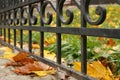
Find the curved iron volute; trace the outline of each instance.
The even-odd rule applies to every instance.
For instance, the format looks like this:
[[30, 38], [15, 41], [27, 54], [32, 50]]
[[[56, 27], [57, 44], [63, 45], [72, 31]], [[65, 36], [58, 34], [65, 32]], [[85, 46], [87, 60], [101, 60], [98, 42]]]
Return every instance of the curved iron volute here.
[[63, 24], [70, 24], [73, 20], [73, 16], [74, 18], [73, 12], [68, 9], [66, 11], [66, 16], [69, 18], [66, 20], [64, 19], [63, 14], [63, 8], [65, 0], [60, 0], [58, 13], [60, 19]]
[[45, 11], [48, 4], [50, 4], [50, 5], [56, 13], [56, 10], [52, 2], [51, 4], [51, 1], [44, 1], [42, 7], [42, 11], [41, 9], [42, 14], [41, 17], [42, 15], [42, 20], [44, 24], [48, 24], [49, 25], [52, 21], [52, 19], [53, 17], [51, 12], [47, 12], [47, 18], [48, 20], [45, 19]]
[[27, 23], [27, 19], [28, 18], [24, 17], [24, 14], [26, 10], [26, 8], [21, 8], [19, 13], [20, 17], [20, 22], [23, 26], [24, 25]]
[[84, 14], [84, 16], [86, 20], [89, 24], [95, 25], [99, 25], [99, 24], [103, 23], [106, 17], [106, 9], [100, 6], [99, 5], [96, 9], [96, 12], [95, 13], [100, 16], [99, 17], [96, 21], [94, 21], [90, 18], [89, 11], [90, 0], [85, 0], [80, 2], [83, 2], [80, 4], [84, 4], [82, 6], [82, 10]]

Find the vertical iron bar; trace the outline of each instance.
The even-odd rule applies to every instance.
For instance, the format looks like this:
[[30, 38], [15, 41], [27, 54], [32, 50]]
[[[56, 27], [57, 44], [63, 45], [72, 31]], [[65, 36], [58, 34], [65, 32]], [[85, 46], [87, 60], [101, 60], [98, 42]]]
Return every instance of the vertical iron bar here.
[[20, 48], [23, 49], [23, 30], [20, 30]]
[[[16, 26], [15, 22], [16, 16], [16, 12], [14, 8], [13, 13], [14, 26]], [[13, 34], [14, 32], [14, 46], [16, 46], [16, 30], [15, 28]], [[15, 7], [15, 0], [14, 0], [13, 4], [14, 4]]]
[[4, 27], [4, 40], [6, 43], [6, 29]]
[[10, 45], [10, 29], [8, 29], [8, 42]]
[[[57, 33], [57, 63], [60, 64], [61, 64], [61, 34], [59, 33]], [[61, 27], [61, 22], [59, 16], [59, 10], [58, 12], [59, 8], [59, 4], [60, 0], [57, 0], [56, 3], [56, 9], [57, 7], [56, 11], [57, 9], [56, 21], [57, 19], [56, 23], [57, 27]]]
[[[29, 52], [32, 52], [32, 32], [33, 31], [29, 30], [29, 41], [28, 39], [29, 43]], [[31, 21], [30, 20], [32, 15], [31, 8], [32, 10], [32, 6], [33, 5], [29, 4], [29, 13], [28, 11], [29, 17], [29, 26], [31, 26]]]
[[[10, 45], [10, 27], [8, 30], [8, 42]], [[10, 20], [10, 12], [8, 12], [8, 20]], [[10, 26], [10, 24], [7, 25]]]
[[[0, 14], [0, 25], [2, 25], [2, 14]], [[0, 36], [2, 36], [2, 28], [0, 28]]]
[[[23, 49], [23, 30], [20, 30], [20, 48]], [[22, 26], [22, 19], [23, 15], [22, 8], [20, 8], [20, 20], [21, 18], [20, 26]]]
[[[4, 40], [6, 43], [6, 29], [4, 28], [3, 27], [4, 31]], [[4, 24], [2, 25], [7, 25], [5, 24], [6, 22], [5, 17], [6, 19], [6, 13], [3, 14], [4, 17], [3, 18]], [[5, 1], [3, 1], [3, 8], [5, 8]]]
[[[87, 72], [87, 37], [85, 35], [81, 35], [81, 72], [84, 74], [88, 73]], [[84, 17], [84, 13], [83, 9], [85, 9], [84, 6], [85, 8], [84, 3], [85, 0], [81, 0], [82, 7], [81, 16], [81, 27], [86, 27], [86, 21]]]
[[[14, 46], [16, 46], [16, 29], [14, 29]], [[16, 16], [16, 13], [14, 9], [14, 16], [13, 20], [15, 20]], [[16, 26], [15, 21], [14, 22], [14, 26]]]
[[[40, 56], [43, 57], [44, 57], [44, 32], [40, 32]], [[40, 21], [40, 26], [43, 27], [44, 25], [43, 21], [42, 20], [42, 16], [43, 18], [42, 13], [42, 7], [43, 1], [41, 1], [40, 6], [41, 13], [40, 14], [40, 18], [41, 16]]]
[[[4, 40], [6, 43], [6, 29], [4, 27]], [[6, 25], [6, 13], [4, 13], [4, 25]]]

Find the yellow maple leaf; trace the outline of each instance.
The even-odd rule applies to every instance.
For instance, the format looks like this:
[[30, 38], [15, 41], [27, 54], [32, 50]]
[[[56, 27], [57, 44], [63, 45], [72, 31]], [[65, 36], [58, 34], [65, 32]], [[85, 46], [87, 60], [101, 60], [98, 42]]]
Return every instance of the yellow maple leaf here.
[[43, 77], [50, 74], [55, 74], [55, 70], [53, 68], [52, 70], [42, 71], [32, 71], [32, 73], [34, 73], [39, 76], [42, 77]]
[[[104, 80], [114, 80], [113, 75], [110, 69], [108, 68], [110, 67], [104, 67], [101, 63], [100, 61], [96, 61], [92, 62], [91, 64], [89, 63], [87, 63], [87, 74], [98, 79], [99, 80], [103, 79]], [[81, 63], [79, 62], [74, 62], [73, 65], [74, 63], [74, 67], [73, 68], [78, 71], [81, 71], [80, 67], [81, 69]]]

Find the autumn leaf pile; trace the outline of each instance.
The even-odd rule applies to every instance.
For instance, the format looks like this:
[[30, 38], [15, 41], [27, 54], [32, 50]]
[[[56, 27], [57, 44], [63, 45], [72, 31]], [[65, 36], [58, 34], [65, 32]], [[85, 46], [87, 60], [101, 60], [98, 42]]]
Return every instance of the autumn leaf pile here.
[[11, 52], [11, 51], [7, 46], [6, 49], [8, 49], [9, 52], [6, 51], [1, 57], [2, 58], [9, 59], [12, 61], [10, 62], [5, 64], [6, 68], [8, 66], [12, 66], [16, 68], [13, 70], [12, 71], [18, 74], [25, 75], [31, 74], [35, 74], [39, 76], [45, 76], [51, 74], [55, 74], [56, 73], [55, 69], [39, 61], [37, 61], [34, 59], [30, 57], [29, 58], [29, 53], [26, 53], [20, 52], [16, 54]]

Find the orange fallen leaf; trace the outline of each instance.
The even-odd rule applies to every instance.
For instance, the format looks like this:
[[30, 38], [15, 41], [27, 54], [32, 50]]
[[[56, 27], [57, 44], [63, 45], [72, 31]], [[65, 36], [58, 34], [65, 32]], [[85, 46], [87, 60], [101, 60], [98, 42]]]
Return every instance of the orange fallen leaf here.
[[14, 55], [13, 60], [16, 62], [18, 62], [26, 58], [26, 56], [27, 58], [29, 54], [28, 53], [24, 53], [20, 52], [15, 56]]
[[[30, 54], [26, 53], [19, 52], [18, 54], [13, 57], [13, 60], [15, 60], [11, 62], [6, 64], [6, 66], [16, 66], [16, 69], [12, 71], [18, 74], [24, 74], [22, 75], [33, 73], [41, 75], [39, 74], [44, 73], [49, 74], [47, 73], [52, 74], [53, 72], [54, 71], [50, 71], [48, 70], [52, 70], [53, 68], [41, 62], [38, 62], [36, 61], [32, 58], [28, 57], [29, 55]], [[34, 72], [36, 71], [42, 71], [42, 72]], [[45, 72], [43, 71], [45, 71], [47, 72]], [[47, 71], [49, 71], [48, 73]]]
[[22, 61], [16, 62], [12, 61], [12, 62], [6, 64], [6, 66], [24, 66], [26, 64], [30, 63], [34, 63], [34, 59], [32, 58], [25, 58], [21, 60]]

